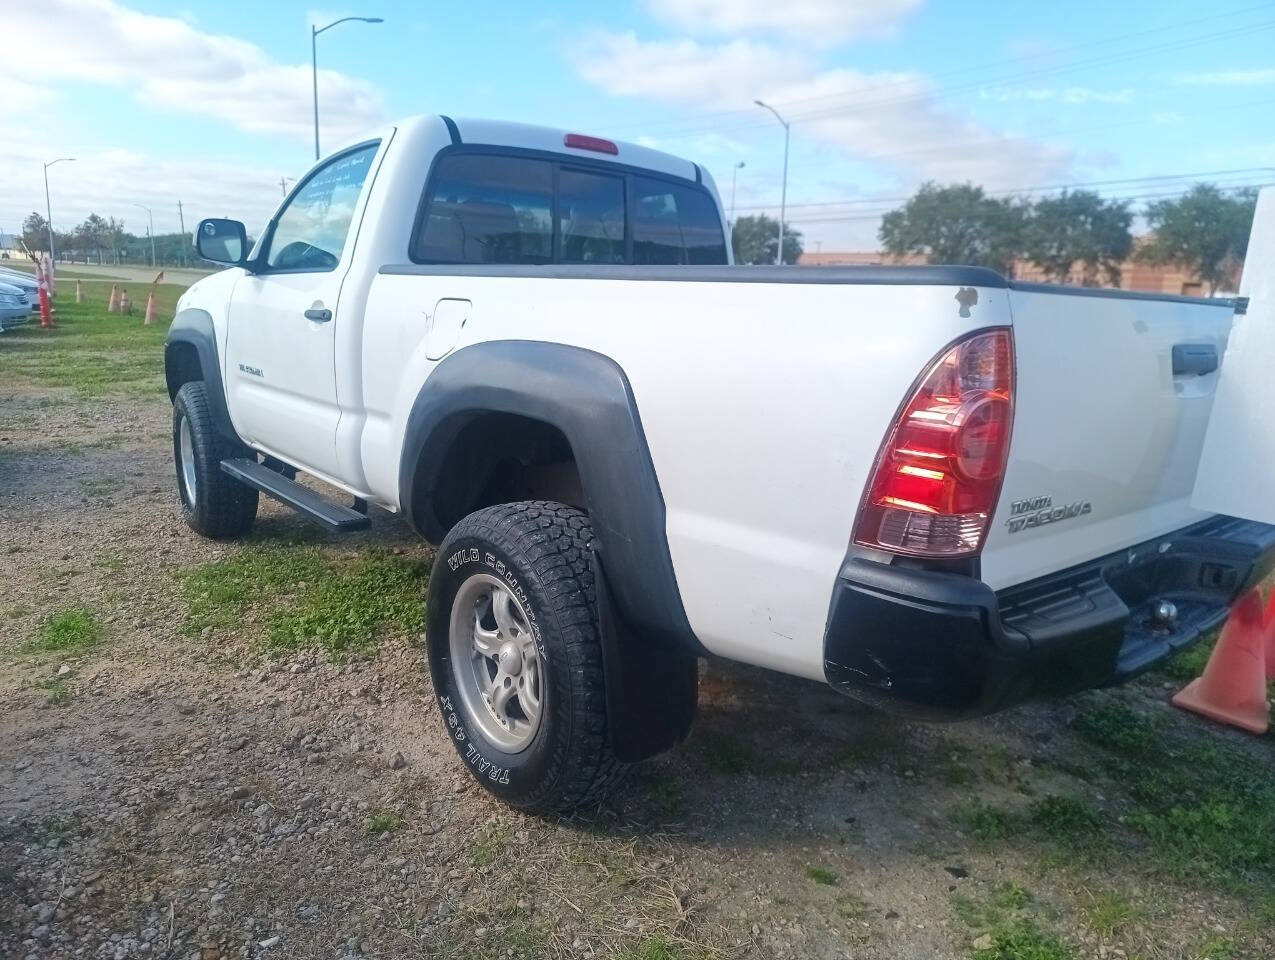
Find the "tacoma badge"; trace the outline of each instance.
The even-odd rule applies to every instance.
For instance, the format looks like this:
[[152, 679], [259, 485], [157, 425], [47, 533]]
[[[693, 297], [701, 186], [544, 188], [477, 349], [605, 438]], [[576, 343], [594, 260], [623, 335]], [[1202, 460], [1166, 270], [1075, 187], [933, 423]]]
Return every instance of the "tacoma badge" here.
[[1013, 501], [1009, 504], [1011, 515], [1007, 520], [1008, 532], [1012, 534], [1043, 525], [1069, 519], [1090, 513], [1093, 509], [1089, 500], [1083, 500], [1055, 507], [1050, 496], [1040, 496]]

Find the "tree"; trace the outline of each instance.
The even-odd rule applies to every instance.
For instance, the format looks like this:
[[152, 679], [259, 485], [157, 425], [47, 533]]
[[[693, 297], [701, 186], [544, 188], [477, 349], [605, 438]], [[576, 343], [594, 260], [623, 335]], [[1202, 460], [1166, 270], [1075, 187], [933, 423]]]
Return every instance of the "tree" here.
[[114, 264], [119, 265], [119, 250], [125, 239], [124, 220], [116, 220], [112, 215], [107, 221], [104, 240], [112, 249]]
[[900, 208], [885, 214], [879, 232], [879, 238], [886, 252], [896, 257], [920, 254], [931, 264], [961, 264], [985, 266], [1008, 273], [1022, 247], [1026, 207], [1020, 200], [987, 197], [981, 187], [970, 184], [943, 186], [928, 181]]
[[28, 251], [32, 252], [48, 250], [48, 222], [44, 217], [36, 212], [33, 212], [22, 221], [22, 240]]
[[1058, 283], [1069, 282], [1075, 264], [1080, 264], [1080, 282], [1085, 286], [1098, 286], [1100, 272], [1111, 286], [1118, 286], [1121, 278], [1120, 264], [1127, 259], [1132, 249], [1133, 239], [1130, 231], [1133, 215], [1128, 202], [1117, 200], [1103, 201], [1095, 191], [1065, 191], [1056, 196], [1042, 198], [1034, 204], [1026, 223], [1024, 251], [1027, 258], [1042, 268], [1047, 278]]
[[102, 249], [108, 238], [109, 223], [97, 214], [92, 214], [75, 229], [76, 243], [85, 254], [86, 261], [89, 250], [96, 251], [98, 263], [103, 263]]
[[[736, 264], [775, 264], [778, 245], [779, 221], [764, 214], [753, 216], [743, 216], [736, 219], [732, 232], [732, 249]], [[785, 226], [783, 262], [787, 264], [796, 264], [803, 251], [803, 240], [801, 232], [794, 229], [790, 224]]]
[[1246, 190], [1227, 196], [1216, 185], [1200, 183], [1180, 198], [1163, 199], [1149, 204], [1145, 217], [1151, 232], [1150, 239], [1138, 251], [1137, 258], [1152, 265], [1172, 264], [1188, 270], [1207, 283], [1211, 295], [1221, 287], [1232, 288], [1237, 284], [1239, 267], [1245, 256], [1256, 203], [1256, 191]]

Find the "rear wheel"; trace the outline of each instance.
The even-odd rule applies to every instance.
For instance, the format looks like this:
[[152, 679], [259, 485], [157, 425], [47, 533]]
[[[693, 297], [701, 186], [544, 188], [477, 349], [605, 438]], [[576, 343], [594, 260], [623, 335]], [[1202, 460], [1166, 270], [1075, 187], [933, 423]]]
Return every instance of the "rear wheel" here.
[[601, 647], [591, 550], [592, 527], [586, 514], [561, 504], [537, 501], [501, 505], [474, 512], [455, 526], [440, 547], [430, 585], [428, 643], [433, 681], [448, 735], [473, 776], [490, 792], [523, 809], [564, 814], [597, 803], [623, 768], [613, 757], [607, 723]]
[[214, 539], [230, 539], [246, 534], [252, 527], [258, 507], [258, 492], [233, 479], [219, 468], [222, 459], [252, 454], [247, 447], [227, 440], [215, 430], [205, 384], [201, 381], [189, 381], [180, 388], [174, 400], [173, 423], [173, 442], [177, 485], [184, 518], [189, 526], [201, 535]]

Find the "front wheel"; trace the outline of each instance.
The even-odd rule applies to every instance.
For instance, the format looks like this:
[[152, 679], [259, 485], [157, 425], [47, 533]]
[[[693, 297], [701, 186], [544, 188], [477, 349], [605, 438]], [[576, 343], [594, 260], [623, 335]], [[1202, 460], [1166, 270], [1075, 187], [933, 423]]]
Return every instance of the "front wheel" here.
[[592, 527], [585, 513], [558, 503], [537, 501], [506, 504], [479, 510], [458, 522], [440, 546], [429, 588], [428, 645], [432, 677], [446, 731], [473, 776], [489, 791], [521, 809], [564, 814], [597, 803], [623, 767], [613, 757], [607, 724], [601, 645], [591, 550]]
[[229, 539], [247, 534], [253, 525], [258, 506], [258, 492], [237, 481], [220, 469], [221, 459], [249, 454], [248, 448], [229, 442], [216, 431], [205, 385], [202, 381], [191, 381], [182, 385], [174, 398], [173, 421], [173, 444], [177, 486], [184, 519], [193, 530], [211, 539]]

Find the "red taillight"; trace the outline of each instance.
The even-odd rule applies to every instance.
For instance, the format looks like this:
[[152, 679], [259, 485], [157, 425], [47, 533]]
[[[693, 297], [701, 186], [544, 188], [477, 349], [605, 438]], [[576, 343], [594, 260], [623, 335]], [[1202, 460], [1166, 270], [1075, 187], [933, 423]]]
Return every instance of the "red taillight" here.
[[564, 146], [572, 148], [587, 150], [613, 155], [618, 155], [618, 147], [614, 142], [600, 138], [572, 133], [564, 134]]
[[1013, 412], [1013, 342], [1009, 329], [999, 329], [974, 335], [950, 348], [935, 362], [901, 410], [879, 453], [853, 536], [859, 545], [910, 555], [948, 557], [976, 554], [984, 541], [1002, 483], [1011, 432]]

